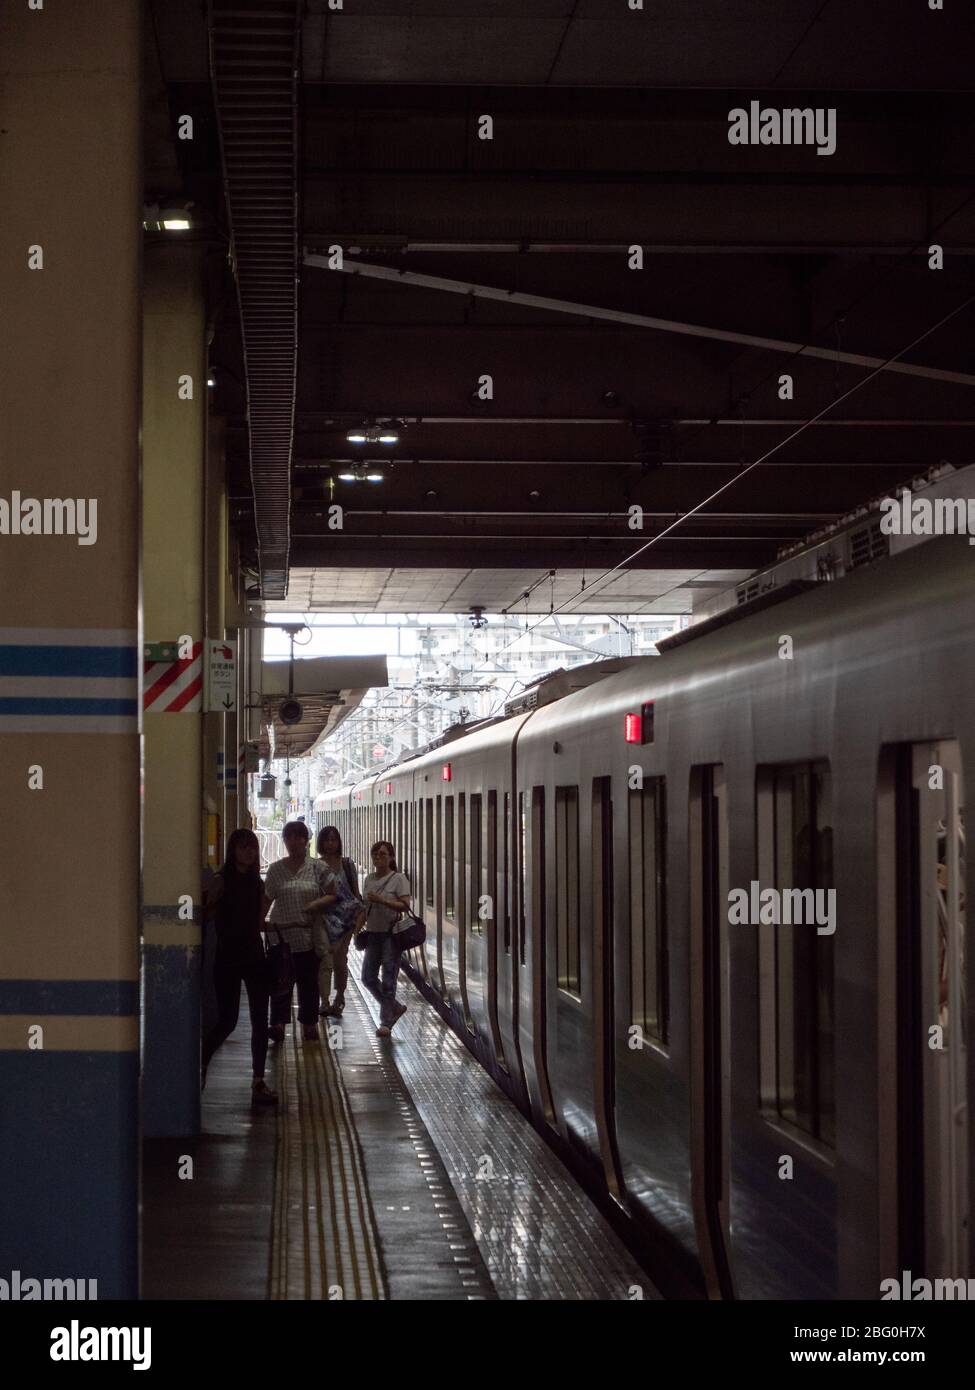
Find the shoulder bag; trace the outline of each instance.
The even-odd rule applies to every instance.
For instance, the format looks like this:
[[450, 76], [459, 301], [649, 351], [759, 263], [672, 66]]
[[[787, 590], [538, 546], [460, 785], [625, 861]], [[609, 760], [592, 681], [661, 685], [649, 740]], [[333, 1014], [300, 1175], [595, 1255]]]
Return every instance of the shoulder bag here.
[[295, 975], [290, 945], [282, 938], [280, 932], [271, 929], [277, 937], [277, 943], [268, 947], [266, 965], [268, 980], [268, 988], [271, 999], [283, 997], [290, 1000], [295, 981]]
[[408, 925], [397, 931], [394, 923], [395, 942], [399, 950], [409, 950], [423, 945], [426, 939], [426, 929], [425, 922], [411, 909], [407, 909], [401, 914], [399, 921], [407, 920]]
[[[362, 928], [355, 934], [353, 941], [355, 948], [360, 951], [364, 950], [367, 943], [369, 934], [364, 924]], [[375, 892], [380, 891], [391, 879], [397, 871], [393, 870], [379, 886], [369, 891]], [[370, 904], [367, 913], [366, 922], [373, 908], [376, 904]]]

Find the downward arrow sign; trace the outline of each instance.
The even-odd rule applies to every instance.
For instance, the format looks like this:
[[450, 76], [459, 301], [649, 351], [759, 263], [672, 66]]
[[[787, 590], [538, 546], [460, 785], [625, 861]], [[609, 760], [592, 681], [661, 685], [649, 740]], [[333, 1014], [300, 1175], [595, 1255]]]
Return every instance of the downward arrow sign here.
[[226, 695], [222, 703], [224, 710], [230, 710], [233, 706], [233, 701], [229, 695]]

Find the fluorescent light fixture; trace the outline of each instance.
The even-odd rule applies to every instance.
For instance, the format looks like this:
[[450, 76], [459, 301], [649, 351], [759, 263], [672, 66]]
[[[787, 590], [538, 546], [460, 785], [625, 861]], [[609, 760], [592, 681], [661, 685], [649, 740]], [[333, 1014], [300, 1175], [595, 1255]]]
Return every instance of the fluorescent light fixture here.
[[339, 480], [347, 482], [356, 482], [356, 475], [351, 473], [343, 473], [338, 475], [339, 476]]
[[387, 445], [393, 445], [399, 442], [399, 433], [393, 429], [376, 425], [368, 425], [360, 427], [354, 427], [347, 432], [346, 438], [348, 442], [356, 444], [373, 443], [381, 443]]
[[384, 475], [374, 473], [366, 475], [366, 481], [373, 483], [382, 483]]
[[161, 208], [158, 203], [146, 204], [143, 209], [143, 226], [145, 230], [154, 232], [169, 231], [184, 231], [192, 229], [192, 222], [189, 212], [192, 203], [168, 205]]

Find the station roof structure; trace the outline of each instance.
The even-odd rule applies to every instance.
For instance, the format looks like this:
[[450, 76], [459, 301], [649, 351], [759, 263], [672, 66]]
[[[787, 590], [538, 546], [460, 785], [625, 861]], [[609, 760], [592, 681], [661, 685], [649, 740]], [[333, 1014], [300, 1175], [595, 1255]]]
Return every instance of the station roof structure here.
[[[552, 589], [570, 611], [679, 612], [774, 558], [778, 549], [943, 460], [959, 466], [973, 458], [970, 292], [975, 205], [971, 187], [970, 18], [959, 5], [936, 14], [911, 0], [857, 4], [657, 0], [636, 11], [622, 0], [348, 0], [340, 11], [323, 0], [153, 0], [147, 55], [149, 195], [183, 195], [214, 247], [210, 273], [222, 296], [211, 349], [216, 410], [225, 417], [232, 507], [254, 594], [274, 608], [503, 609], [529, 590], [531, 611], [547, 611]], [[750, 105], [836, 110], [836, 152], [821, 156], [815, 147], [729, 144], [729, 110]], [[194, 140], [172, 138], [181, 113], [194, 115]], [[395, 444], [347, 439], [371, 431], [397, 435]], [[931, 246], [943, 247], [943, 269], [931, 269]], [[333, 247], [342, 247], [342, 269], [326, 264]]]
[[[303, 756], [313, 752], [338, 729], [342, 722], [358, 708], [367, 690], [388, 684], [387, 662], [384, 656], [338, 656], [328, 658], [264, 661], [261, 665], [262, 732], [257, 741], [261, 757]], [[280, 713], [286, 703], [293, 705], [287, 724]]]

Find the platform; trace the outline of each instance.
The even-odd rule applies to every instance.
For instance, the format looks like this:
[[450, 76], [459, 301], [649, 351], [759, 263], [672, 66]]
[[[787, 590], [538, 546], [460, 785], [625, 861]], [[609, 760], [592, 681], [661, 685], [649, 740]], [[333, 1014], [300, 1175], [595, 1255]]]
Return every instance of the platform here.
[[[296, 1044], [292, 1035], [269, 1053], [268, 1081], [280, 1095], [278, 1111], [252, 1111], [249, 1102], [249, 1044], [244, 1021], [211, 1061], [203, 1105], [203, 1133], [198, 1140], [153, 1140], [146, 1143], [143, 1202], [144, 1298], [322, 1300], [623, 1300], [658, 1297], [646, 1275], [551, 1150], [413, 986], [402, 977], [398, 995], [409, 1006], [392, 1039], [377, 1038], [373, 1005], [352, 982], [340, 1031], [334, 1023], [318, 1044]], [[180, 1161], [193, 1158], [193, 1179], [179, 1178]]]

